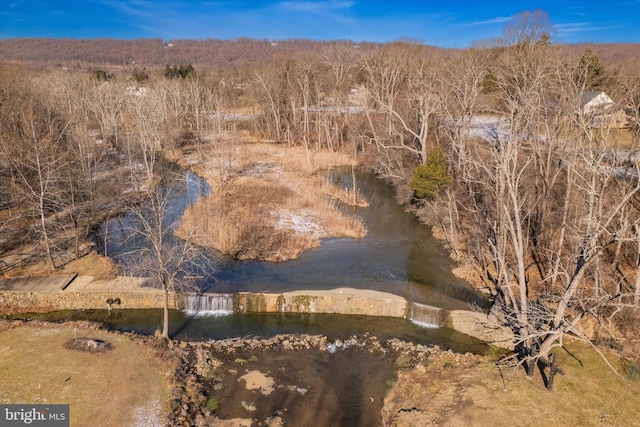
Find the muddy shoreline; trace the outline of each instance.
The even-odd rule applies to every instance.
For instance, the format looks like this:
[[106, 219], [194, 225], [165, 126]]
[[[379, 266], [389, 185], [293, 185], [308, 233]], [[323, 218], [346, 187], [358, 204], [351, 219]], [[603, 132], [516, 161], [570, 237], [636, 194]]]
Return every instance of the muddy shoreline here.
[[[396, 382], [398, 370], [412, 369], [416, 366], [427, 363], [430, 357], [443, 351], [437, 347], [418, 345], [395, 339], [382, 340], [370, 335], [356, 336], [343, 340], [317, 335], [286, 334], [266, 339], [236, 339], [208, 342], [172, 342], [168, 345], [180, 358], [186, 384], [198, 388], [199, 402], [187, 401], [190, 393], [184, 393], [179, 408], [189, 407], [195, 410], [174, 414], [174, 421], [180, 425], [242, 426], [259, 425], [306, 425], [361, 426], [382, 425], [386, 396]], [[466, 355], [472, 359], [479, 356]]]

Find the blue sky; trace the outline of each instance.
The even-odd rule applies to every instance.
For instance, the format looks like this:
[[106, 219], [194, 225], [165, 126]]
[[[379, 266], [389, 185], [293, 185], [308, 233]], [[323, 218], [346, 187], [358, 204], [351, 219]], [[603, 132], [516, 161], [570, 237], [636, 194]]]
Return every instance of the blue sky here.
[[76, 38], [160, 38], [166, 40], [189, 38], [197, 39], [216, 38], [229, 39], [244, 37], [278, 40], [290, 38], [337, 39], [384, 42], [406, 37], [420, 40], [427, 44], [448, 47], [466, 47], [475, 41], [499, 36], [504, 25], [513, 15], [524, 10], [544, 9], [557, 29], [557, 40], [568, 43], [591, 42], [640, 42], [640, 0], [611, 0], [583, 1], [563, 0], [530, 2], [516, 1], [467, 1], [445, 0], [432, 1], [372, 0], [263, 0], [249, 1], [219, 0], [0, 0], [0, 38], [33, 37]]

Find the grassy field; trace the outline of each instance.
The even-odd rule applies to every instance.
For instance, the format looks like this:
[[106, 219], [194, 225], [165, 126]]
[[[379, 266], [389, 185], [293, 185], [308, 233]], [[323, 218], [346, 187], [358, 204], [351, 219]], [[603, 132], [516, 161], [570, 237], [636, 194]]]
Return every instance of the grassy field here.
[[[15, 326], [5, 323], [0, 325], [0, 402], [5, 404], [18, 403], [33, 403], [69, 404], [71, 426], [156, 426], [163, 422], [169, 396], [164, 373], [168, 368], [160, 366], [149, 347], [133, 341], [125, 336], [71, 324], [39, 326], [35, 324]], [[110, 351], [93, 353], [65, 348], [65, 342], [77, 337], [105, 340], [113, 347]]]
[[[427, 366], [408, 371], [400, 371], [396, 386], [386, 398], [383, 416], [387, 425], [399, 427], [422, 425], [466, 426], [535, 426], [546, 425], [569, 426], [624, 426], [639, 425], [637, 410], [640, 406], [640, 380], [638, 372], [630, 365], [612, 357], [612, 363], [619, 371], [622, 378], [611, 371], [597, 353], [590, 348], [578, 343], [569, 343], [567, 347], [575, 357], [562, 350], [558, 352], [558, 360], [566, 375], [556, 377], [553, 391], [546, 390], [538, 372], [532, 379], [528, 379], [522, 371], [503, 371], [505, 381], [503, 381], [498, 370], [490, 360], [479, 361], [459, 355], [443, 353], [431, 359]], [[416, 408], [412, 411], [399, 411], [403, 408]]]
[[[114, 262], [110, 259], [100, 255], [93, 251], [66, 264], [60, 266], [53, 274], [67, 274], [76, 273], [80, 275], [90, 275], [97, 279], [112, 279], [116, 277], [118, 270]], [[6, 278], [26, 276], [34, 277], [47, 276], [52, 274], [46, 261], [42, 260], [25, 264], [12, 269], [3, 275], [0, 275], [0, 278]]]

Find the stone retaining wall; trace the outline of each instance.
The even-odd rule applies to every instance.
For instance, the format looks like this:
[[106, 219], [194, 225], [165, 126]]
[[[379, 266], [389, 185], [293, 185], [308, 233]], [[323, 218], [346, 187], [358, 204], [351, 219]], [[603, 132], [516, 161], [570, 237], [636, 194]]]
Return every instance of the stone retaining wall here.
[[267, 313], [321, 313], [394, 317], [403, 318], [407, 316], [407, 302], [404, 298], [391, 294], [373, 291], [349, 289], [344, 288], [322, 291], [295, 291], [278, 294], [260, 293], [240, 293], [235, 295], [234, 310], [240, 312]]
[[490, 345], [508, 349], [513, 349], [514, 345], [514, 336], [512, 331], [501, 325], [499, 321], [494, 315], [465, 310], [450, 310], [445, 312], [444, 318], [440, 326], [453, 329], [486, 342]]
[[[162, 308], [164, 295], [162, 291], [149, 289], [138, 291], [80, 291], [76, 292], [62, 291], [43, 291], [37, 292], [15, 291], [0, 291], [0, 313], [8, 314], [26, 312], [43, 312], [65, 310], [103, 309], [108, 309], [107, 299], [116, 300], [112, 305], [113, 308], [130, 309], [139, 309]], [[174, 293], [169, 293], [169, 308], [176, 308], [176, 301]], [[119, 299], [120, 304], [116, 304]]]

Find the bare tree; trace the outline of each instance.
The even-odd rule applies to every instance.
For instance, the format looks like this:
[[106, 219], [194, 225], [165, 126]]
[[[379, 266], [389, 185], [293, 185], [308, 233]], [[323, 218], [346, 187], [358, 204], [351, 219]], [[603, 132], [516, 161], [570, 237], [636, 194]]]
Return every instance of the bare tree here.
[[[441, 108], [441, 99], [438, 93], [438, 69], [436, 59], [428, 56], [422, 45], [400, 43], [383, 47], [364, 62], [363, 67], [366, 74], [366, 85], [370, 99], [365, 108], [365, 113], [370, 126], [370, 130], [379, 153], [378, 172], [387, 177], [407, 178], [397, 171], [404, 169], [403, 162], [407, 159], [411, 170], [416, 163], [425, 163], [429, 149], [429, 139], [433, 137], [433, 126], [436, 114]], [[384, 124], [379, 124], [381, 117]]]
[[440, 103], [442, 107], [440, 130], [447, 134], [457, 158], [457, 173], [461, 173], [461, 180], [467, 179], [464, 166], [467, 153], [467, 140], [470, 135], [473, 117], [480, 111], [480, 98], [484, 81], [487, 75], [489, 67], [489, 55], [481, 50], [471, 49], [463, 51], [446, 61], [438, 74], [439, 83], [438, 88], [438, 94], [441, 98]]
[[625, 69], [619, 77], [624, 94], [623, 99], [629, 129], [633, 132], [633, 142], [637, 142], [640, 136], [640, 76], [637, 72], [637, 67], [630, 67], [629, 69]]
[[100, 128], [100, 134], [103, 140], [110, 143], [116, 149], [122, 150], [120, 138], [120, 129], [122, 124], [121, 115], [125, 106], [126, 86], [116, 81], [109, 81], [107, 82], [94, 82], [89, 86], [84, 94], [84, 107], [91, 115]]
[[261, 131], [264, 136], [277, 142], [286, 140], [290, 146], [294, 141], [291, 135], [291, 129], [286, 123], [287, 118], [295, 111], [295, 105], [292, 113], [289, 111], [290, 105], [286, 99], [288, 91], [286, 77], [289, 71], [289, 64], [285, 61], [277, 61], [269, 67], [256, 72], [252, 86], [256, 100], [260, 106], [260, 115], [256, 117], [256, 128]]
[[[100, 219], [97, 207], [101, 200], [106, 200], [112, 192], [99, 185], [99, 173], [107, 169], [106, 159], [108, 151], [107, 144], [102, 143], [106, 139], [116, 139], [118, 123], [112, 122], [113, 118], [103, 114], [110, 109], [104, 99], [98, 99], [99, 108], [94, 108], [93, 83], [84, 76], [66, 72], [59, 72], [37, 78], [32, 82], [56, 109], [64, 112], [65, 117], [69, 118], [67, 134], [68, 145], [69, 167], [62, 171], [61, 179], [65, 182], [66, 193], [61, 204], [61, 209], [57, 216], [62, 228], [73, 233], [75, 258], [81, 257], [80, 242], [89, 235], [90, 230]], [[90, 127], [94, 119], [100, 123], [103, 133], [97, 135]], [[102, 112], [98, 116], [92, 115], [91, 112]], [[108, 92], [109, 88], [103, 88], [102, 92]], [[99, 135], [103, 138], [102, 142], [98, 139]]]
[[[376, 146], [381, 150], [393, 137], [396, 133], [391, 112], [395, 109], [400, 97], [407, 78], [407, 67], [405, 63], [406, 56], [396, 46], [385, 46], [378, 50], [362, 64], [363, 69], [366, 74], [365, 84], [370, 100], [365, 106], [365, 111]], [[385, 122], [383, 128], [378, 130], [378, 124], [375, 116], [379, 110], [384, 114]]]
[[24, 201], [35, 213], [38, 219], [38, 229], [50, 268], [55, 270], [56, 264], [54, 258], [53, 241], [51, 237], [52, 226], [56, 225], [54, 215], [62, 208], [65, 189], [63, 174], [69, 166], [69, 156], [67, 155], [68, 121], [51, 109], [42, 101], [31, 100], [32, 104], [24, 106], [5, 130], [4, 134], [12, 144], [3, 144], [4, 154], [11, 164], [12, 173], [16, 181], [18, 190]]
[[211, 271], [210, 258], [206, 257], [202, 248], [192, 244], [198, 228], [194, 226], [188, 231], [183, 230], [184, 240], [178, 241], [173, 235], [178, 224], [168, 222], [168, 204], [172, 197], [172, 191], [170, 186], [160, 185], [148, 192], [148, 198], [143, 202], [133, 207], [132, 212], [135, 218], [129, 238], [136, 241], [136, 247], [132, 254], [133, 260], [129, 262], [126, 268], [132, 273], [149, 277], [162, 289], [164, 295], [163, 310], [163, 325], [161, 336], [166, 339], [169, 337], [169, 297], [171, 292], [176, 292], [189, 286], [190, 278], [194, 277], [198, 272]]
[[[166, 125], [167, 121], [167, 113], [166, 90], [161, 87], [152, 87], [148, 90], [145, 86], [146, 90], [129, 97], [127, 104], [127, 111], [131, 117], [134, 130], [134, 140], [137, 151], [142, 162], [148, 186], [153, 181], [155, 174], [156, 163], [167, 139]], [[132, 156], [133, 152], [129, 150], [129, 155]]]
[[[295, 83], [296, 91], [290, 91], [294, 119], [292, 125], [296, 128], [300, 128], [301, 139], [306, 152], [308, 165], [309, 169], [312, 170], [312, 141], [318, 141], [317, 134], [312, 134], [312, 119], [313, 113], [311, 110], [318, 100], [316, 72], [316, 66], [308, 57], [298, 59], [292, 68], [292, 78]], [[297, 108], [301, 108], [300, 118], [301, 122], [299, 126], [295, 118]], [[299, 98], [300, 103], [296, 102], [295, 98]]]
[[552, 388], [554, 375], [559, 371], [552, 350], [562, 346], [564, 335], [569, 334], [594, 344], [582, 328], [583, 320], [589, 316], [605, 322], [614, 307], [623, 307], [633, 303], [634, 289], [623, 290], [615, 274], [607, 274], [615, 265], [607, 263], [604, 255], [616, 248], [620, 242], [632, 241], [630, 228], [639, 216], [633, 203], [640, 189], [637, 161], [618, 156], [617, 133], [607, 126], [594, 128], [592, 118], [579, 112], [582, 88], [577, 86], [572, 74], [573, 66], [560, 61], [547, 43], [523, 43], [504, 49], [494, 71], [501, 96], [500, 119], [488, 141], [475, 144], [476, 151], [466, 158], [468, 172], [466, 184], [470, 197], [463, 197], [466, 211], [473, 213], [479, 251], [479, 262], [494, 290], [495, 309], [515, 334], [517, 353], [509, 361], [526, 367], [527, 375], [533, 375], [537, 365], [548, 388]]
[[348, 104], [348, 97], [352, 88], [351, 84], [353, 81], [352, 74], [358, 62], [360, 55], [360, 51], [352, 43], [344, 42], [336, 42], [330, 44], [323, 49], [322, 54], [322, 60], [328, 67], [328, 75], [326, 78], [326, 91], [332, 104], [332, 109], [321, 117], [326, 130], [327, 147], [330, 149], [341, 149], [344, 145], [346, 141], [344, 129], [347, 127], [347, 116], [349, 111]]
[[550, 20], [547, 12], [540, 9], [532, 11], [527, 10], [513, 16], [512, 20], [505, 25], [503, 29], [501, 43], [507, 46], [545, 43], [546, 44], [550, 42], [555, 33], [555, 28]]

